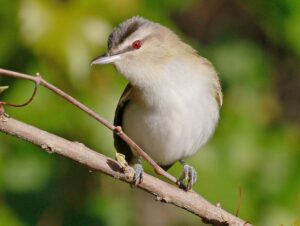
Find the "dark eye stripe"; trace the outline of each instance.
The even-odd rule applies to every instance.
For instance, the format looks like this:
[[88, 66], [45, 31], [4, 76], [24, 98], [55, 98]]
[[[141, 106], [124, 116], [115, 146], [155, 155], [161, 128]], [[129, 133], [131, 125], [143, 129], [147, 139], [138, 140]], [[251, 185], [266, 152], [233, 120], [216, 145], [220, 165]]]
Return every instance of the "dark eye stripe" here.
[[125, 24], [120, 24], [110, 35], [108, 39], [108, 48], [110, 49], [113, 47], [117, 46], [123, 42], [127, 38], [132, 34], [139, 29], [139, 27], [144, 23], [140, 21], [135, 21], [127, 25]]
[[123, 42], [123, 41], [137, 30], [138, 30], [139, 26], [140, 28], [140, 23], [136, 22], [131, 24], [130, 25], [124, 34], [120, 37], [119, 42], [119, 44]]

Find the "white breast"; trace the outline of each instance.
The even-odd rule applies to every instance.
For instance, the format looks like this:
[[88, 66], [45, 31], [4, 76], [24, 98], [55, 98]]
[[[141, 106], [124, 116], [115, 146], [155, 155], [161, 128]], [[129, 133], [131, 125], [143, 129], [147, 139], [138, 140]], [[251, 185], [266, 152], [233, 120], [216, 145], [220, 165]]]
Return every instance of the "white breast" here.
[[152, 157], [157, 162], [162, 165], [168, 165], [178, 160], [183, 159], [193, 154], [202, 146], [206, 143], [214, 131], [219, 115], [219, 110], [211, 89], [209, 77], [206, 66], [201, 67], [193, 73], [189, 73], [189, 65], [184, 66], [175, 63], [170, 68], [169, 64], [165, 75], [160, 75], [155, 84], [142, 90], [136, 91], [143, 98], [139, 99], [133, 98], [128, 105], [124, 113], [123, 122], [123, 128], [126, 133]]

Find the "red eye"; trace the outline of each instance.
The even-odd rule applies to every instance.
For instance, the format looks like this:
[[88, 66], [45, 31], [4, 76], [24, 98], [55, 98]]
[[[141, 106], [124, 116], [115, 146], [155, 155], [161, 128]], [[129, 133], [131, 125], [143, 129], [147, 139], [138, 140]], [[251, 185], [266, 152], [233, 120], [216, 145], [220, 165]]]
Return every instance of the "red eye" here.
[[132, 43], [132, 48], [137, 49], [139, 49], [141, 46], [141, 41], [139, 40], [137, 40]]

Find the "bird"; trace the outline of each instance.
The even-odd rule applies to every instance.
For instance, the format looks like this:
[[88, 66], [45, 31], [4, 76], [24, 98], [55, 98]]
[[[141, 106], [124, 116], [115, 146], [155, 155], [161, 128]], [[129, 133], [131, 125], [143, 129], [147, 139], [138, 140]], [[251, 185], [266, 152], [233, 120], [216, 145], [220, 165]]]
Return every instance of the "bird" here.
[[[218, 123], [223, 99], [219, 76], [211, 62], [198, 54], [196, 50], [182, 40], [171, 30], [165, 26], [139, 16], [134, 16], [120, 23], [111, 33], [108, 38], [107, 52], [94, 59], [91, 65], [113, 64], [118, 72], [129, 82], [120, 98], [115, 112], [114, 125], [120, 126], [127, 135], [131, 138], [157, 163], [167, 171], [174, 163], [180, 162], [183, 167], [182, 174], [177, 181], [189, 191], [198, 179], [196, 169], [186, 163], [186, 159], [196, 153], [212, 136]], [[142, 182], [144, 170], [141, 164], [141, 159], [118, 135], [114, 134], [114, 145], [118, 153], [124, 154], [127, 162], [134, 163], [134, 183], [138, 184]]]

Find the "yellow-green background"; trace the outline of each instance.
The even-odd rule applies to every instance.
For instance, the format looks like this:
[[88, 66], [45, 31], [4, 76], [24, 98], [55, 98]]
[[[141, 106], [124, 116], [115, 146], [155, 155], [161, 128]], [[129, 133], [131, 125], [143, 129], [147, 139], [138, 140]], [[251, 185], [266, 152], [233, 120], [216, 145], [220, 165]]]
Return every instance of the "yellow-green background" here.
[[[215, 135], [203, 150], [187, 161], [197, 169], [199, 180], [194, 189], [213, 203], [220, 203], [223, 208], [234, 213], [239, 199], [239, 188], [242, 192], [240, 216], [254, 224], [263, 226], [296, 225], [300, 218], [300, 0], [254, 0], [250, 1], [234, 0], [169, 0], [163, 1], [141, 0], [28, 0], [18, 1], [0, 0], [0, 67], [32, 74], [39, 72], [49, 81], [84, 103], [109, 120], [113, 121], [114, 109], [126, 82], [111, 66], [90, 67], [90, 60], [106, 51], [106, 38], [118, 23], [134, 15], [140, 15], [163, 24], [174, 30], [187, 42], [197, 49], [199, 53], [212, 61], [220, 75], [224, 93], [224, 100], [220, 123]], [[180, 209], [154, 201], [151, 196], [120, 182], [59, 156], [47, 154], [34, 146], [0, 133], [0, 226], [92, 226], [96, 225], [115, 226], [144, 225], [171, 226], [200, 225], [200, 219]], [[68, 139], [81, 142], [94, 149], [111, 157], [115, 156], [111, 132], [48, 90], [40, 88], [32, 104], [23, 108], [6, 108], [7, 113], [18, 119]], [[0, 77], [0, 85], [10, 85], [9, 89], [0, 95], [0, 99], [15, 103], [23, 103], [30, 95], [34, 86], [30, 82]], [[182, 169], [178, 164], [169, 171], [177, 177]], [[145, 165], [146, 171], [152, 172], [151, 168]]]

